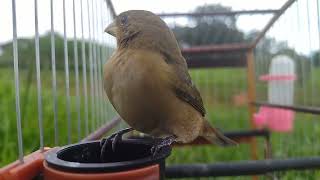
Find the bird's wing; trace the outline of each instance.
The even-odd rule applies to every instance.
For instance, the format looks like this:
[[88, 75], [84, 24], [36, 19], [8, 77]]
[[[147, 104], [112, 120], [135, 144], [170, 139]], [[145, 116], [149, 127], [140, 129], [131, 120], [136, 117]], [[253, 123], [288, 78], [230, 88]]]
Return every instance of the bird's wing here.
[[[174, 70], [176, 75], [176, 79], [173, 83], [174, 90], [177, 97], [189, 104], [199, 112], [200, 112], [203, 117], [206, 113], [201, 96], [198, 90], [194, 84], [193, 84], [190, 76], [188, 72], [187, 65], [185, 59], [181, 56], [177, 57], [179, 58], [172, 59], [170, 60], [166, 59], [167, 63], [171, 65], [172, 66]], [[167, 62], [172, 62], [170, 63]]]

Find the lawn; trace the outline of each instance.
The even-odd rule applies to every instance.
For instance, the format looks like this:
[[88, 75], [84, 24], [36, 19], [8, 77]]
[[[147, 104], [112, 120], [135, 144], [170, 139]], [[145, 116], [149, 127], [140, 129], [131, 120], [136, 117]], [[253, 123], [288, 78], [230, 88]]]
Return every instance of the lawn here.
[[[246, 71], [242, 68], [236, 68], [232, 69], [211, 69], [191, 70], [191, 74], [202, 95], [207, 112], [207, 117], [217, 127], [226, 131], [250, 129], [249, 116], [247, 110], [247, 105], [240, 102], [235, 102], [236, 97], [245, 97], [246, 91]], [[295, 128], [293, 132], [289, 133], [273, 133], [271, 138], [273, 151], [275, 158], [301, 157], [309, 156], [320, 155], [320, 143], [317, 143], [320, 134], [319, 117], [316, 116], [296, 113]], [[17, 142], [15, 106], [13, 77], [13, 73], [12, 69], [2, 68], [0, 71], [0, 112], [2, 116], [0, 119], [0, 167], [17, 159]], [[175, 148], [168, 160], [168, 164], [194, 163], [213, 163], [221, 161], [250, 160], [250, 146], [247, 144], [240, 144], [240, 146], [224, 148], [213, 146], [204, 146], [179, 148]], [[21, 85], [21, 98], [22, 118], [24, 149], [25, 154], [29, 153], [39, 148], [39, 139], [35, 75], [30, 75], [28, 70], [20, 70]], [[44, 131], [45, 146], [55, 146], [54, 141], [53, 106], [52, 100], [51, 71], [48, 69], [43, 69], [41, 74], [42, 82], [42, 87]], [[57, 81], [58, 87], [58, 109], [59, 145], [67, 144], [67, 115], [65, 111], [66, 105], [64, 74], [64, 71], [58, 71]], [[78, 142], [77, 118], [74, 76], [74, 72], [70, 71], [70, 79], [72, 134], [72, 142]], [[320, 171], [308, 171], [300, 172], [293, 171], [275, 174], [282, 179], [316, 179], [320, 178]], [[83, 97], [81, 97], [81, 137], [85, 137], [85, 123], [83, 119], [84, 112]], [[89, 120], [89, 128], [91, 132], [104, 122], [100, 120], [93, 121]], [[109, 104], [106, 109], [105, 119], [111, 119], [115, 114], [111, 106]], [[263, 160], [263, 141], [258, 139], [258, 150], [259, 158]], [[258, 98], [264, 100], [266, 95], [263, 91], [263, 85], [258, 86]], [[220, 178], [223, 179], [248, 179], [248, 177], [238, 177], [236, 178]], [[317, 70], [314, 77], [320, 77], [320, 71]], [[300, 95], [301, 88], [297, 88], [296, 96]], [[31, 78], [27, 78], [29, 73]], [[81, 94], [82, 92], [82, 82], [81, 84]], [[320, 81], [313, 81], [319, 83]]]

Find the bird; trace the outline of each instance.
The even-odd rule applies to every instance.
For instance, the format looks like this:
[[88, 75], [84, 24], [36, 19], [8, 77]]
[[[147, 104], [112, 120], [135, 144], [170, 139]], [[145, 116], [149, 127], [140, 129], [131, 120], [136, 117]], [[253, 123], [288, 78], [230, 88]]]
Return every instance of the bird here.
[[101, 142], [101, 155], [103, 155], [105, 150], [107, 140], [112, 138], [112, 149], [114, 149], [117, 141], [121, 140], [122, 135], [133, 130], [136, 130], [159, 139], [154, 145], [151, 150], [154, 154], [165, 146], [168, 146], [175, 142], [184, 143], [190, 143], [198, 137], [202, 137], [212, 143], [226, 145], [235, 144], [234, 141], [224, 136], [218, 129], [213, 127], [205, 117], [206, 111], [200, 94], [189, 74], [186, 61], [182, 54], [177, 41], [172, 31], [160, 17], [151, 12], [143, 10], [130, 10], [122, 13], [117, 16], [112, 23], [107, 26], [105, 32], [115, 37], [117, 42], [117, 46], [114, 52], [109, 59], [104, 65], [104, 89], [109, 100], [119, 115], [130, 127], [115, 133], [108, 138], [104, 138]]

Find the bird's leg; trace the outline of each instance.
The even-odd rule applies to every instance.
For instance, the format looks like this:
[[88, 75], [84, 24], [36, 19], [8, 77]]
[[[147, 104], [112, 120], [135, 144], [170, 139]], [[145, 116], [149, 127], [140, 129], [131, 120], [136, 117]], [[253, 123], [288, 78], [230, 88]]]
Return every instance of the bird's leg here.
[[115, 151], [115, 147], [118, 142], [122, 140], [122, 136], [125, 134], [134, 130], [133, 128], [125, 128], [127, 129], [123, 129], [115, 133], [114, 133], [108, 137], [104, 138], [100, 141], [101, 150], [100, 155], [101, 159], [103, 159], [108, 141], [112, 141], [112, 148], [113, 152]]
[[159, 151], [160, 149], [164, 147], [169, 146], [176, 140], [177, 136], [173, 135], [171, 135], [169, 136], [164, 138], [158, 139], [152, 147], [151, 150], [151, 152], [153, 156], [154, 158], [155, 156]]

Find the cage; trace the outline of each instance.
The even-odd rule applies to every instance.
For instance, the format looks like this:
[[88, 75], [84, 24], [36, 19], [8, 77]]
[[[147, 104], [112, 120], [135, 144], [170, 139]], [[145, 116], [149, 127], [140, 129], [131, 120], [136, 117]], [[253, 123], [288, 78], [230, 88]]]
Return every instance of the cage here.
[[[103, 86], [103, 65], [116, 48], [115, 39], [103, 33], [104, 28], [121, 12], [131, 9], [142, 9], [152, 11], [162, 18], [173, 31], [179, 43], [181, 51], [187, 62], [193, 81], [199, 89], [207, 112], [207, 118], [228, 137], [240, 143], [235, 147], [218, 147], [210, 144], [203, 139], [199, 139], [189, 144], [175, 144], [170, 156], [166, 160], [165, 178], [205, 178], [220, 177], [226, 179], [246, 179], [250, 176], [254, 179], [306, 179], [316, 179], [320, 177], [319, 171], [320, 163], [318, 138], [320, 131], [318, 124], [320, 110], [319, 51], [320, 38], [319, 0], [244, 1], [228, 0], [222, 1], [216, 0], [196, 1], [190, 0], [184, 3], [176, 1], [167, 4], [162, 1], [96, 0], [64, 1], [40, 1], [4, 0], [0, 7], [0, 74], [0, 111], [2, 115], [0, 133], [0, 165], [0, 179], [16, 178], [23, 179], [42, 178], [44, 154], [53, 150], [46, 147], [55, 147], [97, 140], [127, 126], [117, 114], [104, 93]], [[273, 83], [272, 94], [276, 94], [276, 100], [269, 101], [268, 83], [259, 80], [264, 75], [268, 74], [272, 59], [280, 55], [288, 56], [294, 62], [295, 81], [291, 84], [293, 91], [281, 87], [284, 83]], [[270, 108], [295, 113], [294, 129], [287, 133], [280, 133], [257, 127], [255, 120], [259, 108]], [[128, 138], [148, 138], [135, 131]], [[278, 118], [283, 119], [284, 113], [274, 113]], [[288, 66], [280, 67], [281, 71], [290, 71]], [[291, 102], [286, 101], [285, 96], [293, 97]]]

